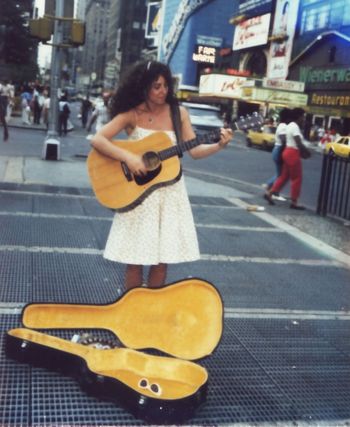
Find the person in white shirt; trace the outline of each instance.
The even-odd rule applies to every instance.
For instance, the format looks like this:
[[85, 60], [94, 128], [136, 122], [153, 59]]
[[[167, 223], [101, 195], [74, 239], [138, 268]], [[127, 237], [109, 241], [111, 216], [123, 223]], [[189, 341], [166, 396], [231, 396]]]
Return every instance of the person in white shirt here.
[[10, 120], [12, 115], [12, 111], [14, 106], [15, 88], [12, 82], [8, 82], [5, 87], [5, 94], [7, 97], [7, 102], [8, 100], [7, 107], [7, 111], [6, 118], [7, 124]]
[[103, 94], [103, 102], [98, 103], [95, 107], [95, 108], [91, 116], [87, 129], [88, 132], [90, 132], [93, 124], [96, 122], [95, 128], [96, 132], [97, 133], [104, 125], [110, 121], [108, 106], [111, 95], [111, 94], [107, 92]]
[[67, 135], [68, 119], [70, 114], [70, 110], [68, 102], [66, 96], [61, 96], [61, 97], [59, 101], [59, 136], [65, 136]]
[[306, 209], [302, 206], [298, 205], [298, 199], [300, 195], [302, 182], [302, 165], [300, 151], [302, 148], [306, 149], [303, 143], [303, 136], [300, 128], [303, 127], [305, 111], [301, 108], [294, 108], [291, 112], [291, 122], [287, 125], [286, 132], [286, 147], [283, 151], [282, 157], [283, 163], [281, 175], [279, 176], [272, 187], [264, 196], [271, 206], [275, 203], [272, 198], [273, 194], [280, 191], [289, 179], [291, 182], [291, 201], [290, 208], [300, 210]]
[[287, 125], [290, 120], [290, 109], [285, 108], [280, 111], [279, 117], [279, 123], [276, 130], [275, 137], [275, 142], [274, 147], [272, 151], [272, 158], [275, 164], [276, 173], [267, 181], [266, 186], [267, 189], [271, 189], [273, 185], [276, 180], [281, 174], [283, 161], [282, 158], [282, 154], [286, 144], [286, 133]]

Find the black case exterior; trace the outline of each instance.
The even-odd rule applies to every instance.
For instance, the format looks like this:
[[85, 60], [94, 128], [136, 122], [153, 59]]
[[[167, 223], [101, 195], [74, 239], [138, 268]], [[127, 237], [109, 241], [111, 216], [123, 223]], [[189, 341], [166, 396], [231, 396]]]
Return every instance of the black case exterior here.
[[199, 406], [205, 402], [207, 394], [207, 382], [200, 387], [197, 392], [192, 395], [182, 399], [170, 400], [151, 398], [135, 391], [123, 383], [113, 378], [96, 374], [89, 369], [85, 360], [79, 356], [42, 345], [17, 338], [6, 333], [5, 340], [5, 350], [7, 356], [20, 362], [28, 363], [34, 366], [41, 367], [74, 377], [78, 382], [82, 389], [89, 394], [100, 399], [114, 402], [122, 406], [137, 418], [141, 419], [149, 423], [164, 424], [176, 424], [183, 423], [193, 417]]

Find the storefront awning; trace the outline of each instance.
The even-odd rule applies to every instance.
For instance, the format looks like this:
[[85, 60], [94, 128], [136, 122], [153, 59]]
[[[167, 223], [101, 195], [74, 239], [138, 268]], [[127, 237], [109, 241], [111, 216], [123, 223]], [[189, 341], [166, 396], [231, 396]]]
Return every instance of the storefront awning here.
[[231, 99], [248, 102], [264, 104], [269, 104], [293, 107], [297, 106], [304, 107], [308, 104], [308, 96], [300, 91], [282, 90], [271, 88], [266, 88], [262, 87], [262, 81], [247, 78], [239, 76], [232, 76], [215, 74], [209, 75], [202, 75], [200, 81], [199, 95], [202, 97], [213, 97]]

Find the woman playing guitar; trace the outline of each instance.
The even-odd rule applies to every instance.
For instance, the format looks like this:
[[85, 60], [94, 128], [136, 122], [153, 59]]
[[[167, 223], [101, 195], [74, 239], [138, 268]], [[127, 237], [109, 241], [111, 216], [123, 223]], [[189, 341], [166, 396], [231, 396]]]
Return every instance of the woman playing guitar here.
[[[200, 258], [196, 232], [191, 209], [183, 177], [170, 185], [159, 187], [153, 191], [139, 204], [131, 210], [116, 213], [112, 224], [104, 253], [106, 259], [126, 264], [125, 287], [129, 289], [143, 285], [143, 266], [150, 266], [147, 282], [148, 287], [162, 287], [166, 282], [167, 264], [194, 261]], [[92, 147], [103, 155], [122, 162], [134, 177], [143, 177], [147, 172], [142, 156], [113, 144], [111, 139], [124, 130], [127, 132], [129, 140], [141, 140], [156, 132], [165, 132], [176, 145], [176, 138], [171, 113], [171, 106], [177, 105], [173, 85], [173, 78], [167, 65], [157, 62], [151, 61], [136, 64], [125, 77], [111, 101], [111, 120], [91, 138]], [[191, 157], [195, 159], [203, 158], [216, 153], [225, 147], [232, 138], [232, 129], [221, 129], [219, 142], [210, 145], [200, 144], [189, 150]], [[188, 112], [184, 107], [180, 107], [181, 135], [183, 141], [194, 139], [195, 135], [191, 125]]]

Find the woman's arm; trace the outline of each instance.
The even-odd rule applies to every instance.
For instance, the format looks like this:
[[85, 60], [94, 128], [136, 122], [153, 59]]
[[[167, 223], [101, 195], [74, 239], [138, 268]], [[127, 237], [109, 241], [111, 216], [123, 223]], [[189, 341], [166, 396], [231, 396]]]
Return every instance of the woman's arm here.
[[134, 127], [134, 115], [132, 111], [119, 114], [99, 130], [90, 140], [92, 147], [104, 155], [120, 161], [125, 162], [132, 173], [137, 175], [141, 175], [147, 172], [147, 170], [144, 164], [141, 156], [130, 152], [115, 145], [111, 141], [113, 137], [121, 132], [122, 130]]
[[[220, 140], [216, 143], [212, 144], [201, 144], [189, 150], [189, 154], [190, 154], [192, 158], [197, 159], [204, 158], [216, 153], [227, 146], [227, 145], [232, 138], [232, 130], [221, 128], [221, 136]], [[182, 130], [182, 137], [183, 141], [187, 141], [196, 138], [196, 136], [191, 124], [189, 115], [187, 111], [184, 107], [180, 107]]]

